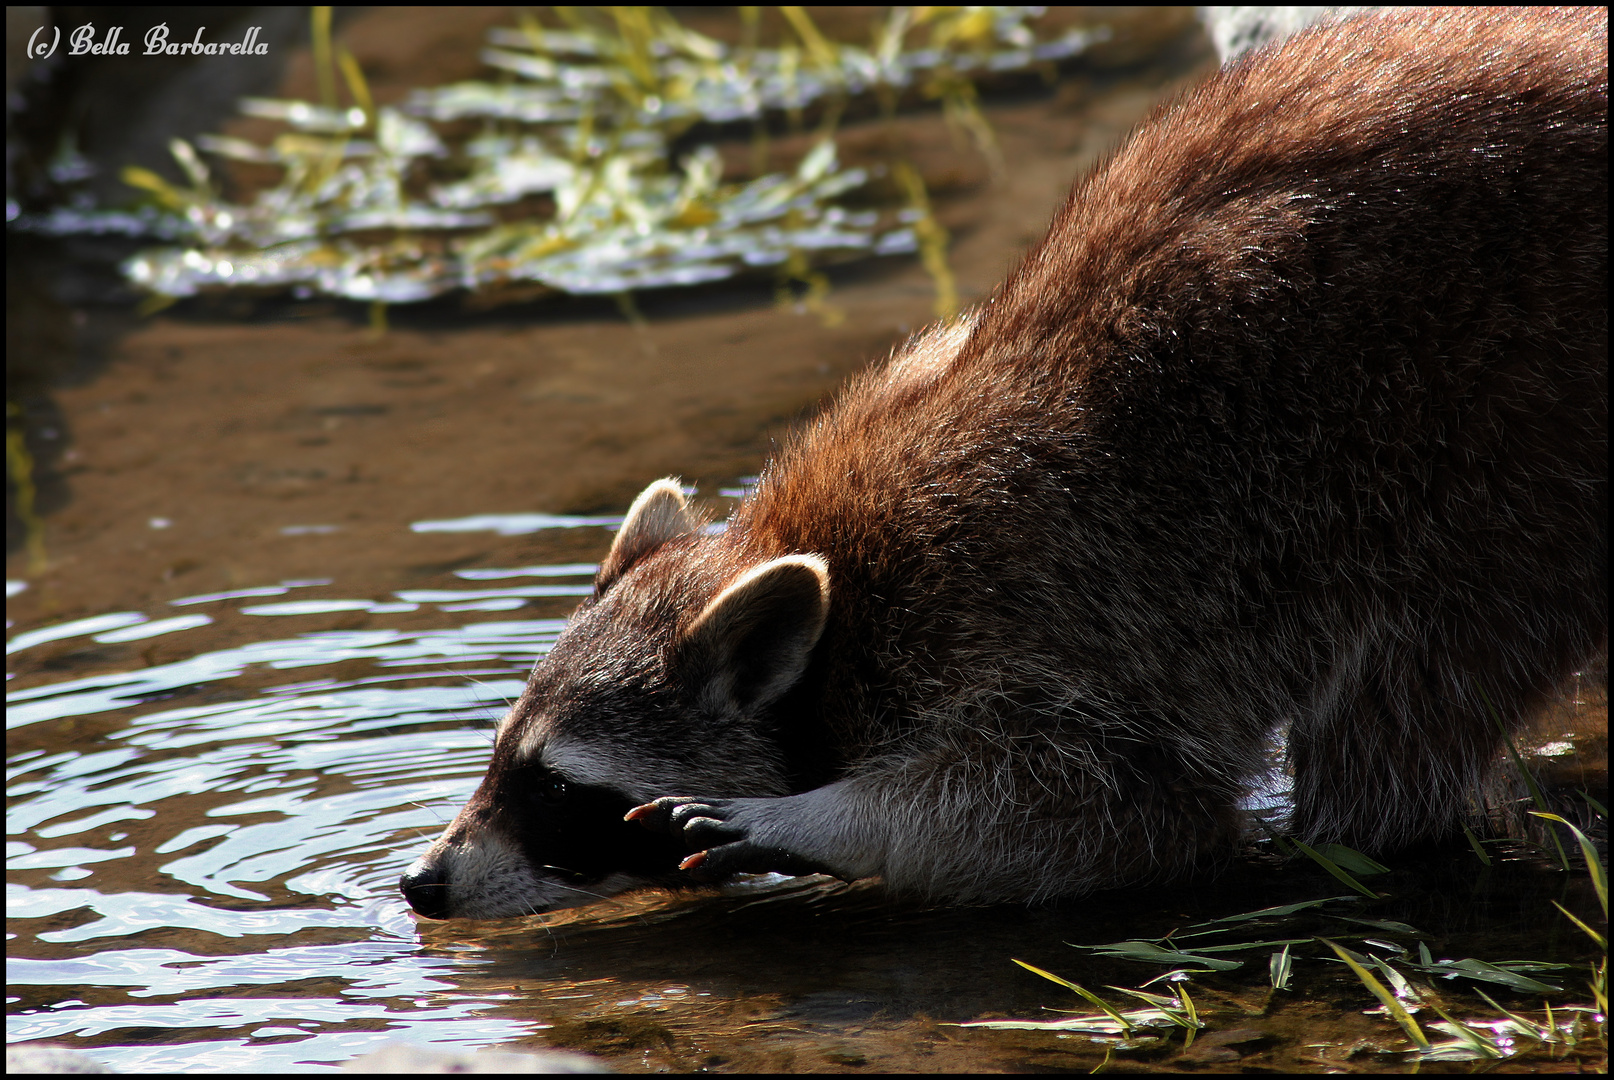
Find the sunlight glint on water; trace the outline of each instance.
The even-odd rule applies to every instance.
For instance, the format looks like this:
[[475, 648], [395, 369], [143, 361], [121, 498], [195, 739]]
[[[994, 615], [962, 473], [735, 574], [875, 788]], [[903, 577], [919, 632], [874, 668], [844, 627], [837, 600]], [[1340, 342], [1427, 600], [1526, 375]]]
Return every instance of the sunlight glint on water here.
[[[396, 890], [398, 874], [474, 787], [486, 765], [491, 727], [565, 623], [560, 617], [464, 622], [427, 629], [308, 630], [159, 664], [29, 687], [9, 694], [8, 915], [12, 931], [10, 1040], [113, 1038], [96, 1055], [123, 1070], [191, 1067], [275, 1069], [344, 1059], [390, 1038], [479, 1046], [515, 1039], [537, 1025], [478, 1015], [481, 998], [433, 976], [477, 960], [427, 956]], [[509, 610], [535, 599], [586, 596], [593, 563], [462, 571], [475, 588], [419, 590], [391, 601], [348, 600], [336, 595], [263, 604], [263, 598], [330, 582], [292, 582], [176, 601], [187, 617], [122, 612], [16, 635], [13, 652], [92, 635], [97, 642], [174, 634], [217, 617], [291, 618], [288, 629], [337, 612]], [[142, 1046], [138, 1031], [180, 1032], [213, 1031], [223, 1041]], [[410, 1016], [410, 1000], [432, 998], [429, 1014]]]

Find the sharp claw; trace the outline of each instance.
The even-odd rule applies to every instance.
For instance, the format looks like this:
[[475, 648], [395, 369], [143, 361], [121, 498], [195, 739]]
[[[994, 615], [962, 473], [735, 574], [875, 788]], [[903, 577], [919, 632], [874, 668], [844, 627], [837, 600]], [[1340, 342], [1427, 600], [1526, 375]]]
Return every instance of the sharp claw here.
[[707, 860], [708, 851], [702, 851], [693, 854], [685, 858], [679, 865], [679, 870], [690, 871], [698, 868]]
[[657, 810], [656, 804], [652, 802], [634, 807], [625, 814], [623, 821], [638, 821], [648, 816]]

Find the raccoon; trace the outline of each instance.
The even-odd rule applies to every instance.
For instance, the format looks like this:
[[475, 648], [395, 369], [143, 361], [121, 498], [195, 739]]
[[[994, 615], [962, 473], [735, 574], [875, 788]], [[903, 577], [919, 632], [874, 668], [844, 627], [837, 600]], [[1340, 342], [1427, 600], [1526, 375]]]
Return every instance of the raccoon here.
[[741, 872], [825, 872], [943, 901], [1033, 901], [1190, 875], [1222, 857], [1243, 829], [1239, 806], [1281, 736], [1293, 776], [1292, 834], [1381, 852], [1455, 829], [1501, 748], [1490, 706], [1513, 727], [1569, 673], [1607, 649], [1607, 13], [1441, 9], [1362, 16], [1247, 54], [1150, 119], [1072, 191], [1045, 238], [978, 309], [909, 343], [787, 442], [722, 531], [707, 528], [673, 479], [653, 482], [634, 503], [585, 601], [499, 727], [487, 776], [458, 817], [401, 879], [404, 897], [424, 917], [494, 918], [540, 912], [653, 881], [716, 880]]

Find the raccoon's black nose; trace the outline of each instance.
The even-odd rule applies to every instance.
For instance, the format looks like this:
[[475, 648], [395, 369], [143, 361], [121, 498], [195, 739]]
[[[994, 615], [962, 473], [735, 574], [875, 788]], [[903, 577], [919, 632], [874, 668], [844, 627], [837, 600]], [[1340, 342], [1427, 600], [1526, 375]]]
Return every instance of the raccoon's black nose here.
[[439, 866], [432, 865], [413, 867], [400, 878], [400, 890], [413, 911], [426, 919], [448, 919], [448, 883]]

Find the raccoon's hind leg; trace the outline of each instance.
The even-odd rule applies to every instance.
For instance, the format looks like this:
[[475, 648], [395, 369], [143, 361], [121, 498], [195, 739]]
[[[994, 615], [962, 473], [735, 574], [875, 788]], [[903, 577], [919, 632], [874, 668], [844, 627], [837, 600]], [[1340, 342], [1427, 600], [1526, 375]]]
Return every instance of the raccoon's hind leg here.
[[1423, 662], [1386, 656], [1386, 649], [1358, 657], [1353, 672], [1322, 692], [1290, 730], [1288, 752], [1294, 775], [1294, 810], [1288, 831], [1309, 842], [1338, 842], [1367, 851], [1381, 851], [1455, 833], [1479, 796], [1483, 782], [1502, 750], [1501, 732], [1486, 703], [1498, 710], [1511, 733], [1539, 694], [1495, 677], [1495, 666], [1481, 696], [1479, 679], [1457, 671], [1430, 671]]
[[1563, 574], [1552, 603], [1510, 595], [1500, 587], [1468, 590], [1465, 603], [1397, 625], [1380, 625], [1336, 658], [1334, 676], [1322, 684], [1291, 729], [1288, 750], [1294, 773], [1294, 811], [1290, 831], [1303, 839], [1338, 842], [1368, 850], [1384, 850], [1453, 833], [1482, 796], [1484, 780], [1501, 759], [1504, 727], [1513, 738], [1572, 672], [1606, 650], [1606, 584], [1594, 569], [1582, 576]]

